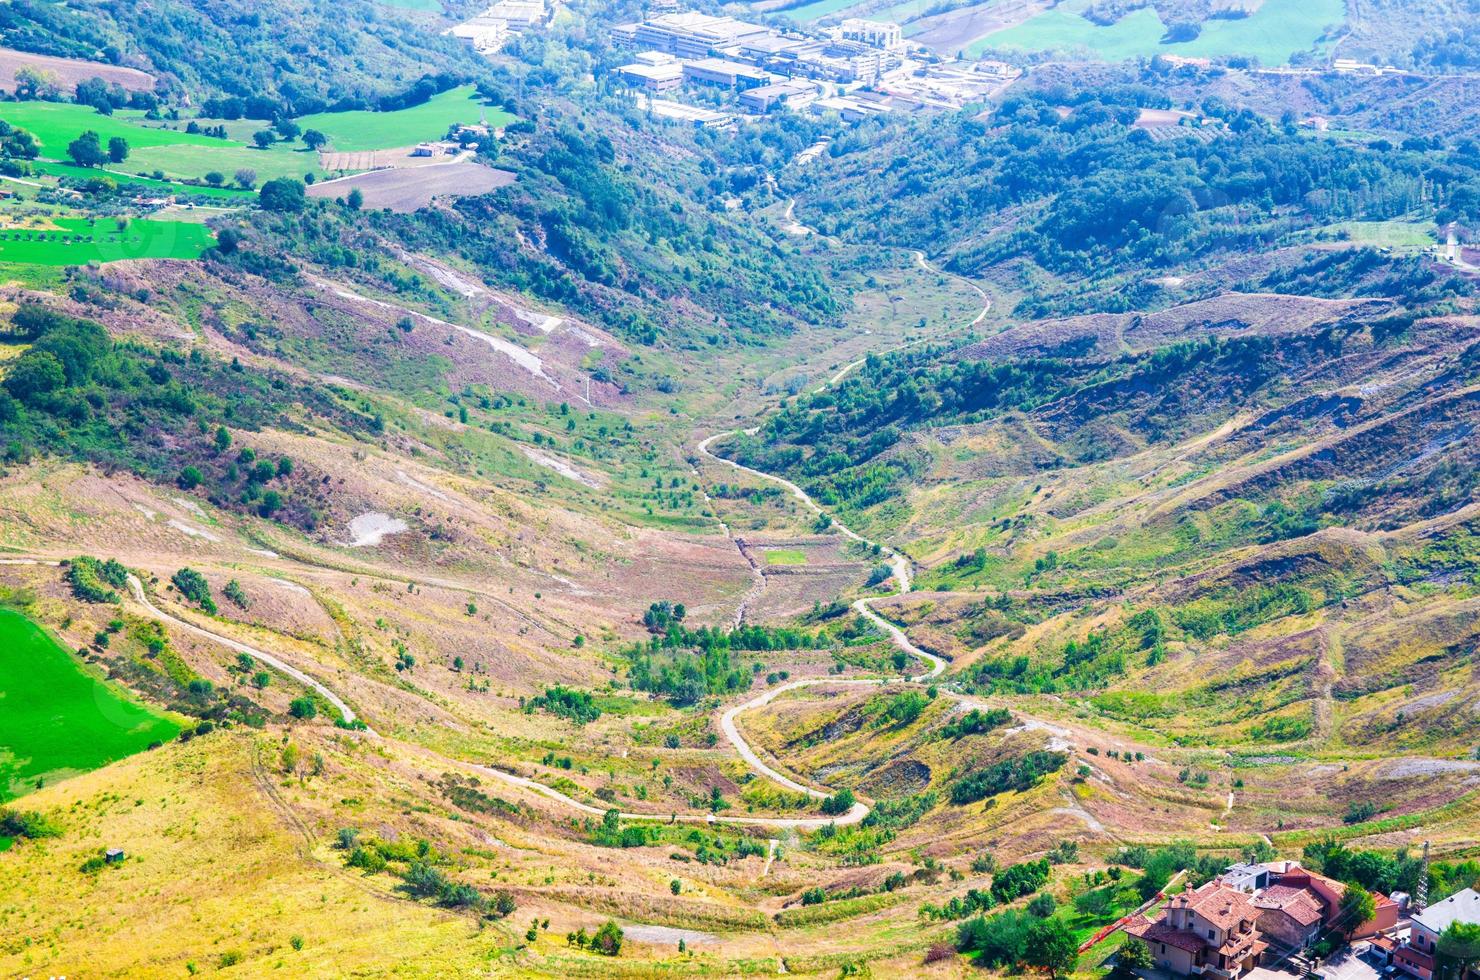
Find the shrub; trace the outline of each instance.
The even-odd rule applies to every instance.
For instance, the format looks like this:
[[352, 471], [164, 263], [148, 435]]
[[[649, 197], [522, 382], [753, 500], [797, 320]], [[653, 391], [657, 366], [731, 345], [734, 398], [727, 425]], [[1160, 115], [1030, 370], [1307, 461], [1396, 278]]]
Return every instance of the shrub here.
[[250, 599], [236, 579], [231, 579], [223, 589], [223, 595], [244, 611], [250, 607]]
[[39, 812], [0, 808], [0, 836], [15, 838], [36, 839], [58, 837], [62, 832], [59, 826]]
[[203, 575], [187, 566], [178, 570], [172, 577], [171, 582], [185, 599], [196, 604], [209, 614], [215, 615], [218, 611], [211, 595], [209, 585]]
[[317, 716], [317, 706], [311, 697], [300, 697], [291, 702], [289, 708], [289, 714], [293, 717], [300, 720], [311, 720]]
[[119, 601], [118, 590], [127, 587], [127, 569], [114, 559], [101, 560], [83, 555], [72, 559], [68, 566], [68, 579], [74, 596], [82, 601], [98, 603], [110, 603]]
[[622, 945], [624, 934], [614, 921], [608, 920], [595, 934], [590, 941], [590, 948], [603, 955], [610, 956], [615, 956], [619, 955]]
[[845, 814], [851, 810], [856, 802], [855, 796], [851, 790], [845, 788], [826, 798], [821, 805], [821, 809], [824, 814], [836, 816]]
[[951, 802], [958, 805], [968, 804], [1009, 790], [1022, 791], [1032, 788], [1042, 777], [1060, 769], [1068, 758], [1064, 752], [1034, 751], [967, 774], [951, 788]]
[[992, 896], [1000, 903], [1008, 903], [1019, 897], [1031, 894], [1044, 886], [1048, 881], [1050, 874], [1050, 864], [1045, 858], [1032, 862], [1027, 862], [1010, 866], [995, 875], [991, 887]]
[[525, 703], [526, 712], [538, 709], [566, 718], [582, 726], [600, 717], [602, 711], [595, 705], [590, 693], [567, 688], [559, 684], [546, 689], [543, 695], [531, 699]]
[[1012, 714], [1006, 709], [984, 709], [973, 708], [955, 720], [944, 726], [936, 733], [936, 737], [943, 739], [954, 739], [974, 734], [983, 734], [1012, 722]]

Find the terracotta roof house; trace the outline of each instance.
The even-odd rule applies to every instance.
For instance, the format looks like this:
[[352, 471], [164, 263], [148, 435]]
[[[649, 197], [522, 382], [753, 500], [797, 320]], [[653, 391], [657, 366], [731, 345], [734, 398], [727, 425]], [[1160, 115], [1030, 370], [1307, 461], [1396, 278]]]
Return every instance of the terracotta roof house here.
[[1252, 903], [1259, 911], [1257, 923], [1261, 932], [1269, 942], [1290, 949], [1301, 949], [1311, 944], [1318, 938], [1325, 920], [1325, 909], [1314, 893], [1306, 889], [1283, 884], [1278, 884], [1266, 888], [1252, 898]]
[[[1265, 894], [1277, 887], [1295, 889], [1307, 893], [1323, 910], [1322, 928], [1346, 929], [1348, 924], [1339, 921], [1341, 914], [1341, 902], [1347, 886], [1343, 883], [1304, 868], [1291, 862], [1285, 871], [1271, 876], [1271, 887], [1265, 890]], [[1357, 926], [1351, 933], [1353, 938], [1367, 938], [1397, 926], [1398, 904], [1380, 893], [1374, 893], [1375, 914], [1373, 919]]]
[[1256, 927], [1260, 912], [1249, 895], [1217, 878], [1195, 890], [1174, 896], [1155, 921], [1139, 915], [1124, 927], [1126, 932], [1145, 941], [1159, 967], [1183, 975], [1208, 975], [1233, 980], [1256, 965], [1266, 945]]

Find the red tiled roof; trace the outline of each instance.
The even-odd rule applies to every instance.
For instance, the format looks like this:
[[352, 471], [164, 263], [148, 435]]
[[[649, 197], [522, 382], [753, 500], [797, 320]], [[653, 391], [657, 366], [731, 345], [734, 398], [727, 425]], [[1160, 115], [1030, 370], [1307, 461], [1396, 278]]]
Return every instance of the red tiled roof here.
[[1324, 910], [1320, 901], [1308, 890], [1287, 885], [1274, 885], [1266, 889], [1253, 899], [1253, 904], [1259, 908], [1283, 913], [1301, 926], [1308, 927], [1321, 921], [1324, 916]]
[[1138, 914], [1123, 928], [1127, 934], [1140, 938], [1149, 943], [1161, 943], [1194, 953], [1204, 948], [1206, 944], [1201, 938], [1190, 932], [1174, 929], [1160, 921], [1153, 922]]
[[1257, 919], [1259, 912], [1254, 906], [1249, 895], [1224, 883], [1219, 879], [1214, 879], [1192, 892], [1185, 892], [1174, 897], [1169, 903], [1168, 908], [1188, 908], [1220, 929], [1236, 929], [1241, 921]]

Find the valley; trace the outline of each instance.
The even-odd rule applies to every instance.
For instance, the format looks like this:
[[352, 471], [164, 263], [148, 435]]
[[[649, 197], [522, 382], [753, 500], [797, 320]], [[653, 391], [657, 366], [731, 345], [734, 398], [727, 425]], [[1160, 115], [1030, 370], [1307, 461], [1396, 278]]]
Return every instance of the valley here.
[[[991, 976], [1163, 980], [1185, 973], [1159, 945], [1180, 910], [1239, 909], [1258, 952], [1215, 976], [1296, 979], [1384, 948], [1402, 971], [1431, 909], [1480, 885], [1480, 557], [1474, 416], [1480, 401], [1480, 293], [1473, 247], [1480, 194], [1458, 4], [1401, 31], [1404, 4], [1157, 3], [725, 6], [692, 20], [607, 1], [534, 6], [165, 0], [153, 12], [50, 0], [0, 13], [0, 879], [0, 976]], [[750, 112], [733, 91], [640, 47], [638, 29], [766, 17], [765, 44], [888, 12], [931, 72], [1009, 59], [991, 95], [849, 116], [872, 84]], [[655, 92], [730, 118], [712, 127], [654, 112]], [[1403, 64], [1368, 77], [1335, 62], [1371, 53]], [[867, 59], [840, 34], [818, 57]], [[759, 57], [716, 41], [707, 60]], [[495, 18], [473, 44], [449, 31]]]

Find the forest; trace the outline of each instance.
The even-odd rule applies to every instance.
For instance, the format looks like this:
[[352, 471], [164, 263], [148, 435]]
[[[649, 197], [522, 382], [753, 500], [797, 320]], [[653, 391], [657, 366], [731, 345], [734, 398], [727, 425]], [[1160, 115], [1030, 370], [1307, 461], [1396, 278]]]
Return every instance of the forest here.
[[[1057, 275], [1090, 280], [1123, 277], [1129, 272], [1164, 269], [1218, 255], [1268, 248], [1296, 231], [1347, 220], [1384, 220], [1427, 205], [1463, 219], [1471, 214], [1480, 172], [1468, 147], [1411, 137], [1398, 146], [1385, 139], [1357, 142], [1314, 137], [1292, 118], [1276, 122], [1208, 95], [1171, 137], [1156, 140], [1134, 124], [1141, 110], [1172, 108], [1163, 91], [1137, 84], [1069, 89], [1055, 86], [1010, 93], [988, 123], [974, 116], [881, 121], [856, 127], [832, 142], [827, 178], [796, 185], [801, 215], [823, 231], [850, 240], [916, 246], [947, 253], [949, 269], [971, 276], [1008, 260], [1025, 259]], [[1017, 312], [1039, 316], [1046, 307], [1031, 296]]]

